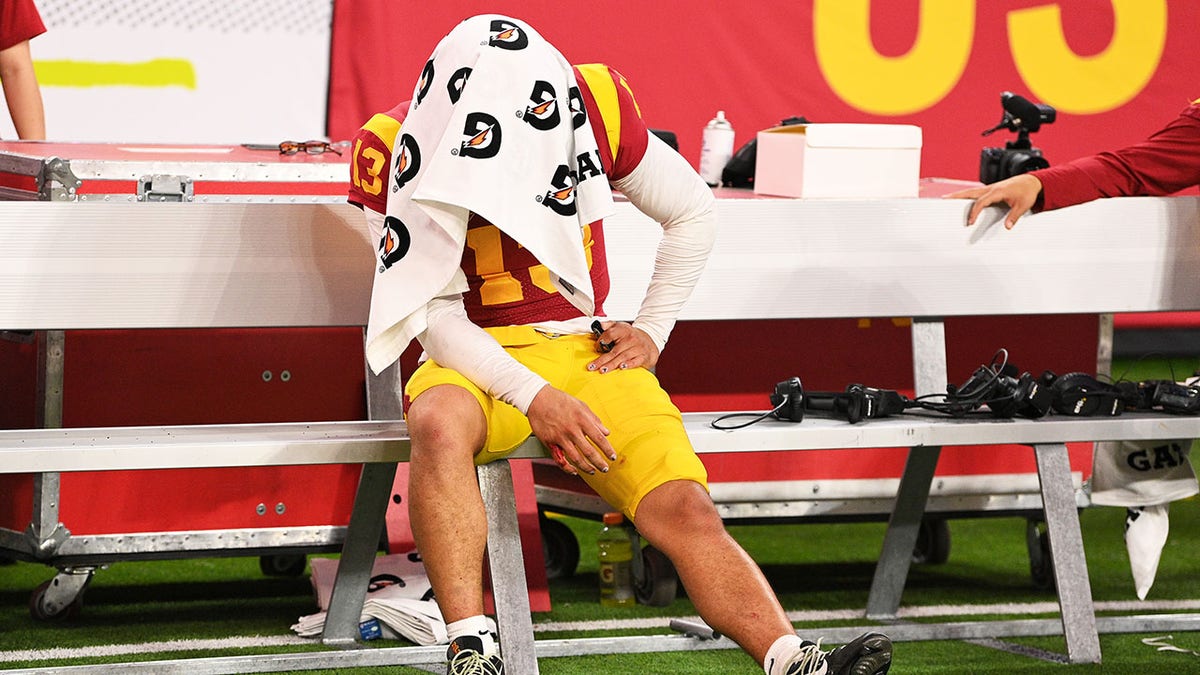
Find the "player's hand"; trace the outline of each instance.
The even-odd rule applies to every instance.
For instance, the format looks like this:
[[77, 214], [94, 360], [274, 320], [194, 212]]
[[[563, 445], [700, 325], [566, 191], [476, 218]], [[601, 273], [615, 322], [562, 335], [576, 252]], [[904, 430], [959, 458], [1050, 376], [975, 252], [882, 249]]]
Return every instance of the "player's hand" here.
[[548, 384], [537, 394], [529, 407], [527, 415], [534, 435], [551, 450], [552, 455], [562, 470], [570, 474], [604, 472], [608, 471], [608, 462], [616, 459], [616, 453], [607, 439], [609, 431], [587, 405], [580, 400]]
[[1018, 219], [1032, 208], [1042, 190], [1042, 185], [1039, 179], [1031, 174], [1020, 174], [992, 184], [963, 190], [945, 195], [945, 199], [974, 199], [975, 201], [968, 214], [967, 225], [973, 225], [984, 208], [1002, 202], [1010, 207], [1005, 219], [1005, 227], [1010, 230], [1015, 226]]
[[[597, 340], [597, 350], [602, 352], [600, 356], [587, 365], [588, 370], [606, 373], [611, 370], [641, 367], [653, 369], [659, 357], [659, 350], [648, 334], [628, 323], [622, 322], [608, 322], [601, 324], [603, 331]], [[604, 345], [611, 345], [611, 350], [606, 352], [601, 351]]]

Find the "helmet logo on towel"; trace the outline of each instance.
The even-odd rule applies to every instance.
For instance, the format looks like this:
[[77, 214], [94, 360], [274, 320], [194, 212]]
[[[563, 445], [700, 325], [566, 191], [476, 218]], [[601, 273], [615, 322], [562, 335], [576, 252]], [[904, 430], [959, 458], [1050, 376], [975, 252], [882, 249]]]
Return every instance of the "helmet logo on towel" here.
[[567, 164], [558, 166], [553, 177], [550, 182], [552, 187], [542, 196], [536, 197], [540, 202], [556, 213], [563, 216], [572, 216], [576, 215], [575, 192], [577, 181], [577, 177]]
[[546, 131], [556, 128], [561, 120], [554, 87], [550, 82], [538, 80], [534, 84], [530, 97], [530, 104], [523, 113], [518, 112], [518, 116], [537, 130]]
[[382, 273], [404, 257], [408, 253], [411, 243], [411, 237], [408, 227], [399, 219], [393, 216], [386, 216], [382, 234], [378, 249], [379, 258], [381, 263], [378, 271]]
[[430, 89], [431, 88], [435, 73], [433, 60], [431, 58], [425, 65], [418, 83], [414, 97], [416, 102], [415, 105], [420, 105]]
[[450, 78], [447, 84], [447, 89], [451, 103], [457, 103], [461, 96], [467, 81], [472, 71], [471, 67], [463, 67], [456, 71]]
[[587, 115], [585, 105], [580, 91], [577, 86], [572, 86], [568, 92], [568, 105], [572, 118], [573, 129], [578, 129], [587, 122]]
[[392, 192], [397, 192], [419, 172], [421, 163], [420, 149], [414, 138], [408, 134], [402, 134], [399, 144], [399, 149], [396, 153], [395, 179], [392, 188]]
[[510, 21], [500, 19], [492, 20], [490, 28], [491, 34], [488, 40], [489, 46], [510, 50], [519, 50], [528, 47], [528, 37], [523, 27]]
[[481, 159], [494, 157], [500, 150], [502, 134], [500, 124], [493, 116], [480, 112], [471, 112], [466, 117], [463, 134], [466, 137], [458, 150], [452, 150], [452, 154]]

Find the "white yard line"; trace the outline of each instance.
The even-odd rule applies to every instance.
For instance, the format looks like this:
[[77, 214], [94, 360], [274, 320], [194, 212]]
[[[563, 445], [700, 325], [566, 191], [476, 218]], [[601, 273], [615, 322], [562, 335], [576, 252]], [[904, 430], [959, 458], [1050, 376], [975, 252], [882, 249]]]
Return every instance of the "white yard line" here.
[[[957, 605], [941, 605], [900, 608], [897, 615], [899, 619], [956, 616], [1046, 614], [1052, 614], [1060, 612], [1058, 602], [1039, 602], [1035, 603], [1012, 603]], [[557, 622], [535, 623], [534, 632], [660, 628], [673, 617], [650, 617], [639, 619], [619, 619], [579, 622]], [[1176, 611], [1200, 609], [1200, 600], [1179, 600], [1175, 601], [1119, 601], [1095, 603], [1096, 612], [1115, 611]], [[786, 614], [791, 622], [814, 622], [864, 619], [863, 609], [791, 611]], [[702, 622], [698, 616], [676, 617], [691, 622]]]
[[[154, 653], [306, 645], [316, 644], [314, 640], [291, 635], [279, 636], [251, 636], [211, 639], [177, 640], [130, 644], [104, 645], [85, 647], [0, 651], [0, 663], [102, 657], [138, 653]], [[897, 617], [902, 619], [953, 616], [1050, 614], [1059, 612], [1058, 603], [1054, 602], [944, 605], [899, 608]], [[535, 633], [552, 632], [663, 628], [671, 618], [700, 623], [700, 618], [694, 617], [653, 617], [634, 619], [614, 619], [595, 621], [549, 622], [534, 624]], [[1098, 602], [1095, 606], [1097, 612], [1116, 611], [1141, 611], [1152, 612], [1194, 610], [1200, 609], [1200, 600], [1149, 601], [1133, 601]], [[863, 619], [863, 609], [792, 611], [787, 616], [792, 622], [813, 622]]]
[[18, 662], [102, 657], [138, 653], [157, 653], [183, 651], [199, 651], [238, 648], [254, 648], [280, 646], [295, 646], [312, 644], [313, 640], [291, 636], [251, 636], [209, 639], [189, 639], [131, 644], [105, 645], [66, 648], [62, 647], [43, 649], [0, 651], [0, 662]]

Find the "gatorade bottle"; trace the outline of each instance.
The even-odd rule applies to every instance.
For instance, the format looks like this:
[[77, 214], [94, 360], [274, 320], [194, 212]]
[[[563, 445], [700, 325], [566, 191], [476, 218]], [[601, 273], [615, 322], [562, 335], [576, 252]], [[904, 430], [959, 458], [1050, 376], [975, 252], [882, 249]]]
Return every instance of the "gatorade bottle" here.
[[633, 587], [632, 560], [633, 551], [630, 537], [624, 525], [624, 519], [622, 513], [605, 513], [603, 519], [604, 526], [597, 539], [599, 566], [600, 602], [603, 607], [632, 607], [636, 605]]
[[716, 117], [708, 122], [703, 132], [699, 169], [699, 174], [708, 185], [716, 187], [721, 184], [723, 170], [733, 155], [734, 147], [734, 130], [731, 124], [725, 117], [724, 111], [718, 111]]

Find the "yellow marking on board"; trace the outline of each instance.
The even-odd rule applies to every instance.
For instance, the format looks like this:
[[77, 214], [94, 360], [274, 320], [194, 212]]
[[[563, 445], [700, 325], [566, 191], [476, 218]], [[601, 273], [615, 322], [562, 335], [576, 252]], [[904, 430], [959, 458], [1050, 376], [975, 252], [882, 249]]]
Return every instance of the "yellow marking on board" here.
[[71, 87], [75, 88], [125, 86], [153, 88], [180, 87], [188, 89], [196, 89], [196, 74], [192, 63], [186, 59], [163, 58], [135, 63], [105, 62], [65, 60], [47, 60], [35, 61], [34, 66], [39, 83], [44, 86]]
[[1140, 94], [1156, 72], [1162, 58], [1170, 23], [1167, 0], [1110, 0], [1114, 21], [1112, 40], [1099, 54], [1081, 57], [1072, 50], [1062, 28], [1062, 9], [1057, 3], [1011, 11], [1007, 16], [1010, 50], [1019, 74], [1037, 99], [1054, 106], [1060, 113], [1095, 114], [1119, 108]]
[[[906, 327], [911, 326], [912, 322], [911, 317], [894, 317], [890, 319], [890, 321], [894, 327]], [[872, 325], [872, 320], [869, 318], [859, 318], [857, 321], [857, 328], [862, 329], [869, 329]]]

